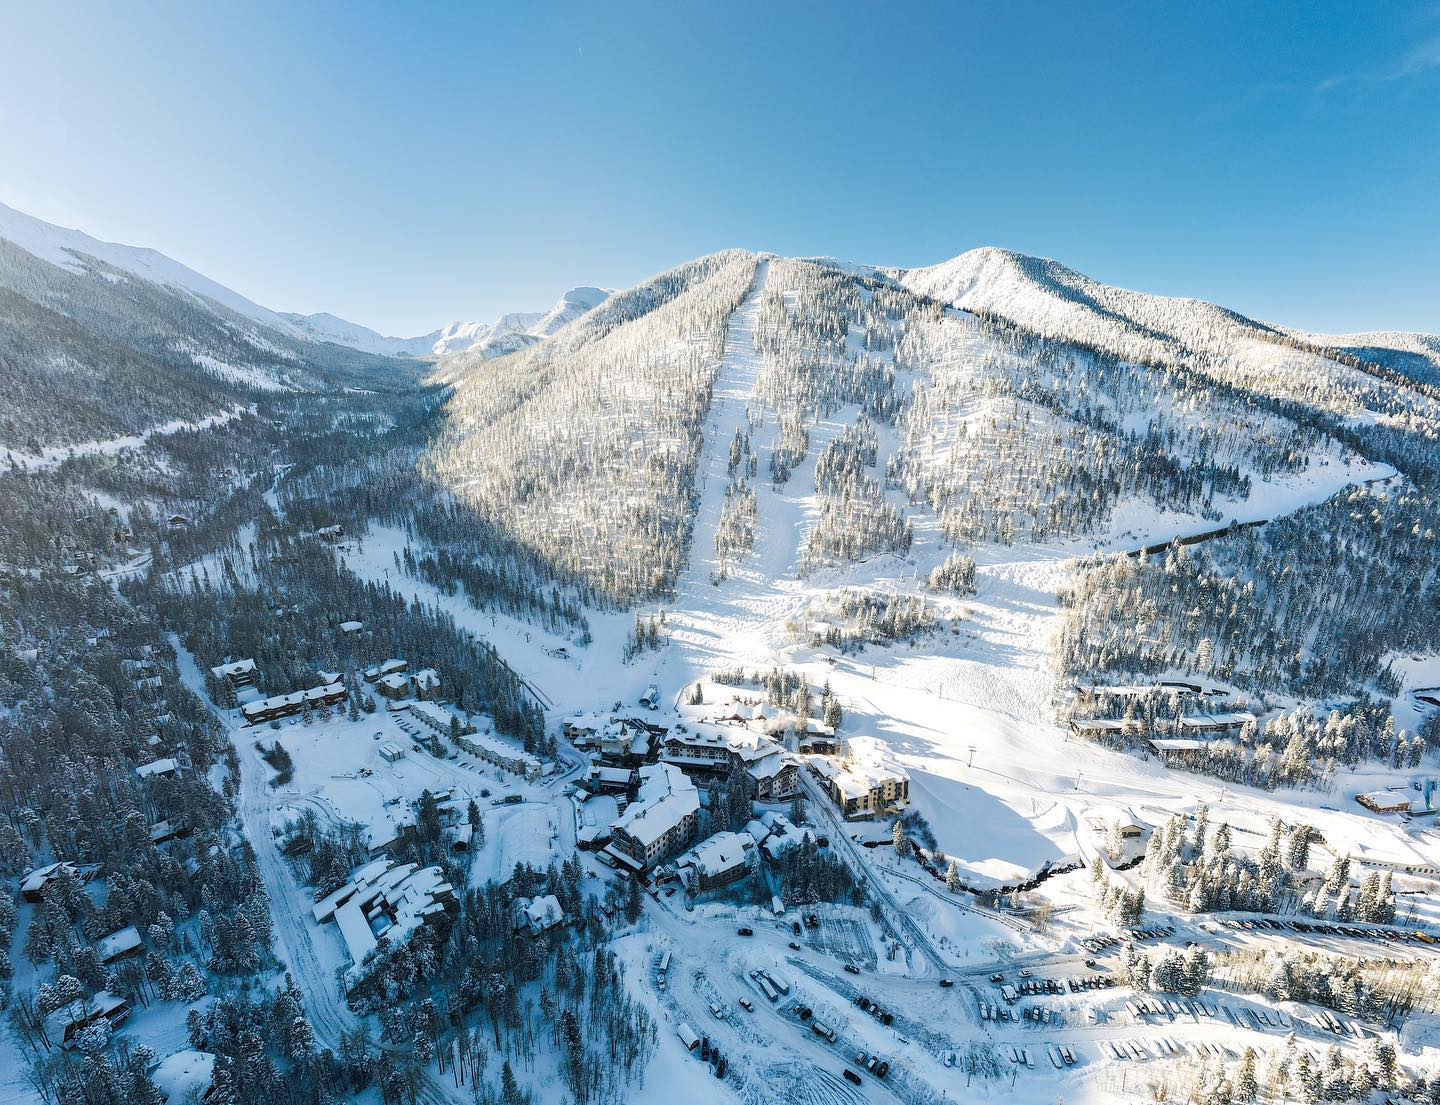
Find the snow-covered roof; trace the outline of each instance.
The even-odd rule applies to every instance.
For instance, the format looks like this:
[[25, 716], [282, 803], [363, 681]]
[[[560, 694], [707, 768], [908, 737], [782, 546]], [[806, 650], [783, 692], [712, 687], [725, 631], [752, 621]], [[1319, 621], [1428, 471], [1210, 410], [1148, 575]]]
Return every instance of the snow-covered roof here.
[[357, 632], [364, 628], [364, 622], [355, 620], [348, 620], [340, 623], [339, 628], [342, 632], [349, 633]]
[[136, 927], [132, 925], [105, 936], [96, 942], [96, 950], [103, 964], [137, 949], [141, 944], [141, 937]]
[[531, 899], [522, 897], [515, 901], [515, 928], [524, 927], [537, 934], [562, 923], [565, 918], [563, 909], [556, 895], [546, 895]]
[[465, 743], [488, 751], [498, 757], [518, 763], [526, 770], [540, 770], [545, 765], [539, 758], [527, 752], [522, 748], [503, 739], [490, 732], [478, 732], [464, 736]]
[[452, 719], [460, 723], [462, 729], [470, 727], [450, 709], [430, 701], [416, 701], [409, 706], [411, 714], [420, 716], [427, 720], [440, 729], [449, 731]]
[[243, 713], [247, 718], [289, 706], [300, 705], [306, 701], [317, 702], [344, 693], [345, 689], [343, 682], [335, 682], [323, 686], [276, 696], [244, 704], [241, 708]]
[[696, 726], [692, 731], [684, 732], [674, 731], [665, 736], [666, 743], [688, 749], [725, 750], [748, 764], [782, 751], [779, 744], [759, 733], [743, 729], [734, 728], [722, 729], [710, 726]]
[[75, 865], [67, 861], [61, 861], [38, 868], [27, 874], [22, 881], [20, 888], [22, 893], [32, 895], [42, 890], [45, 885], [59, 873], [62, 868], [66, 869], [74, 875], [77, 871]]
[[173, 758], [165, 757], [140, 766], [135, 769], [136, 775], [143, 778], [147, 777], [174, 774], [178, 769], [177, 761]]
[[631, 803], [615, 822], [614, 829], [625, 833], [642, 845], [647, 846], [658, 840], [686, 818], [698, 812], [700, 804], [698, 790], [679, 768], [665, 763], [656, 763], [639, 768], [640, 785], [637, 800]]
[[869, 737], [852, 737], [846, 743], [846, 761], [827, 773], [832, 783], [846, 799], [859, 798], [887, 784], [908, 781], [908, 773], [891, 758], [889, 746], [885, 742]]
[[219, 665], [211, 668], [211, 673], [217, 678], [230, 678], [254, 672], [256, 668], [256, 662], [252, 659], [242, 659], [231, 663]]
[[746, 832], [723, 831], [715, 834], [682, 855], [675, 862], [675, 868], [692, 867], [702, 876], [718, 876], [748, 862], [756, 846], [755, 838]]
[[1128, 723], [1124, 719], [1104, 718], [1096, 718], [1094, 719], [1073, 719], [1071, 725], [1075, 730], [1090, 732], [1108, 732], [1123, 731]]
[[175, 1053], [162, 1060], [151, 1075], [151, 1081], [169, 1105], [182, 1105], [193, 1092], [198, 1097], [202, 1097], [209, 1089], [213, 1080], [216, 1057], [213, 1053], [187, 1049]]
[[381, 677], [378, 681], [380, 685], [392, 690], [404, 690], [408, 688], [409, 684], [409, 678], [402, 672], [392, 672]]
[[1186, 715], [1179, 718], [1178, 725], [1180, 729], [1199, 729], [1239, 727], [1257, 720], [1255, 714], [1245, 711], [1235, 712]]
[[419, 926], [433, 913], [444, 908], [440, 898], [454, 892], [437, 866], [419, 868], [414, 864], [396, 865], [387, 860], [378, 860], [359, 868], [348, 885], [335, 893], [314, 908], [318, 920], [322, 919], [322, 910], [337, 898], [341, 899], [332, 913], [353, 964], [357, 965], [383, 940], [394, 942]]
[[413, 678], [416, 686], [425, 689], [431, 689], [438, 686], [441, 681], [437, 671], [432, 668], [424, 668], [414, 674]]

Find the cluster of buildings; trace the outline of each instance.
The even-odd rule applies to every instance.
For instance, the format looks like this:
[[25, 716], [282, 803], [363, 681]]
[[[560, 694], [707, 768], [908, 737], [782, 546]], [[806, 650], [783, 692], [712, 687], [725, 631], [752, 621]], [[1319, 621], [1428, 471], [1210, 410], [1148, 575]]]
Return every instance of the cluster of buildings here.
[[797, 826], [782, 814], [768, 810], [737, 832], [726, 831], [715, 834], [681, 854], [661, 872], [664, 879], [672, 876], [691, 894], [704, 893], [743, 879], [756, 870], [762, 859], [774, 862], [794, 847], [816, 839], [811, 830]]
[[[254, 697], [258, 676], [256, 661], [246, 658], [214, 666], [209, 670], [215, 679], [227, 683], [238, 692], [249, 692], [249, 701], [242, 696], [241, 714], [248, 725], [261, 724], [299, 714], [309, 709], [343, 704], [350, 694], [339, 672], [322, 671], [317, 673], [320, 685], [260, 699]], [[431, 667], [410, 674], [406, 660], [393, 658], [364, 671], [365, 680], [374, 686], [377, 693], [393, 702], [408, 698], [413, 694], [418, 700], [432, 700], [440, 694], [441, 682], [438, 673]], [[342, 632], [345, 624], [360, 627], [362, 623], [343, 623]]]
[[408, 704], [408, 710], [411, 717], [436, 735], [452, 739], [461, 750], [534, 783], [554, 767], [489, 730], [481, 731], [472, 723], [448, 708], [432, 701], [418, 700]]
[[444, 878], [439, 867], [420, 867], [412, 863], [398, 865], [386, 858], [379, 858], [357, 869], [347, 883], [315, 904], [313, 914], [317, 923], [335, 922], [352, 962], [352, 970], [383, 941], [396, 941], [453, 907], [455, 890]]
[[[1097, 712], [1104, 716], [1076, 717], [1069, 722], [1072, 733], [1095, 740], [1125, 735], [1143, 736], [1149, 749], [1165, 760], [1184, 759], [1206, 750], [1215, 739], [1237, 737], [1258, 723], [1257, 715], [1245, 710], [1214, 710], [1206, 708], [1208, 700], [1227, 697], [1228, 692], [1181, 680], [1162, 680], [1153, 684], [1088, 686], [1075, 688], [1074, 692], [1085, 713]], [[1138, 713], [1138, 706], [1147, 699], [1180, 704], [1181, 712], [1171, 720], [1159, 721], [1153, 727]]]
[[693, 776], [711, 780], [727, 777], [735, 769], [743, 770], [749, 778], [753, 797], [760, 801], [784, 801], [794, 794], [797, 780], [797, 760], [777, 743], [765, 736], [745, 728], [731, 729], [706, 725], [693, 728], [678, 727], [663, 739], [661, 759]]
[[890, 815], [904, 809], [909, 803], [909, 775], [893, 758], [887, 744], [875, 738], [854, 737], [844, 742], [841, 753], [833, 756], [811, 755], [808, 760], [810, 771], [822, 784], [846, 820]]
[[438, 694], [440, 689], [440, 678], [434, 668], [425, 668], [413, 673], [409, 673], [407, 660], [399, 658], [392, 658], [365, 670], [363, 674], [366, 681], [372, 684], [380, 695], [392, 701], [400, 701], [413, 695], [420, 700], [434, 699]]

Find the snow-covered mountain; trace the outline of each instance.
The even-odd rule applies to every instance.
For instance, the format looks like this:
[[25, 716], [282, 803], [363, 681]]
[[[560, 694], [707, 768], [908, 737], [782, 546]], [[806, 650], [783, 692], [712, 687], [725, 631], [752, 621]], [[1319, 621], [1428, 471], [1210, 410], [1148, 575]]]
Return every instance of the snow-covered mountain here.
[[1344, 335], [1320, 335], [1255, 320], [1233, 310], [1194, 298], [1156, 295], [1103, 284], [1056, 261], [993, 247], [973, 249], [936, 265], [908, 270], [882, 270], [910, 290], [956, 307], [1014, 322], [1038, 334], [1074, 341], [1130, 359], [1159, 363], [1178, 356], [1217, 358], [1236, 364], [1272, 361], [1277, 346], [1347, 354], [1359, 360], [1428, 375], [1440, 373], [1440, 339], [1433, 335], [1394, 332]]
[[442, 332], [438, 331], [412, 338], [403, 338], [384, 335], [372, 329], [326, 312], [303, 314], [284, 312], [281, 316], [313, 340], [337, 344], [364, 352], [385, 356], [426, 356], [432, 353], [434, 344]]
[[256, 303], [237, 292], [152, 249], [102, 241], [78, 230], [60, 227], [36, 218], [0, 203], [0, 236], [39, 258], [75, 273], [87, 271], [81, 256], [88, 256], [154, 283], [191, 293], [219, 303], [243, 316], [294, 337], [305, 336], [287, 318]]
[[284, 317], [154, 250], [114, 244], [0, 206], [0, 376], [7, 384], [7, 402], [0, 405], [0, 446], [31, 456], [52, 448], [138, 435], [158, 425], [204, 419], [275, 392], [324, 392], [346, 387], [370, 390], [410, 386], [418, 365], [321, 340]]
[[569, 322], [604, 302], [612, 294], [609, 290], [590, 287], [578, 287], [568, 291], [546, 312], [511, 312], [491, 322], [454, 322], [436, 331], [410, 338], [402, 338], [383, 335], [367, 327], [324, 313], [306, 315], [285, 313], [282, 317], [316, 340], [334, 343], [377, 355], [419, 357], [439, 356], [472, 351], [483, 357], [494, 357], [517, 351], [551, 336]]
[[434, 336], [431, 351], [438, 355], [475, 351], [478, 355], [489, 358], [515, 352], [550, 337], [565, 325], [605, 302], [613, 294], [611, 290], [585, 286], [570, 289], [546, 312], [518, 312], [504, 315], [492, 323], [453, 323]]

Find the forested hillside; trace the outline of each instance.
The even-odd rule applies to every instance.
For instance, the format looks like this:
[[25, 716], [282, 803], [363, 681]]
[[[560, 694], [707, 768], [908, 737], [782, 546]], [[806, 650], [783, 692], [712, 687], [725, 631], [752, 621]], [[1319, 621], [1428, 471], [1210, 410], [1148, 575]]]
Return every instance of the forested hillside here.
[[411, 361], [382, 358], [334, 345], [304, 340], [188, 290], [154, 282], [91, 256], [77, 254], [65, 268], [42, 259], [0, 236], [0, 367], [14, 387], [0, 416], [0, 447], [31, 455], [52, 448], [132, 435], [161, 423], [207, 417], [246, 404], [269, 392], [329, 391], [344, 387], [389, 390], [411, 387], [420, 367]]

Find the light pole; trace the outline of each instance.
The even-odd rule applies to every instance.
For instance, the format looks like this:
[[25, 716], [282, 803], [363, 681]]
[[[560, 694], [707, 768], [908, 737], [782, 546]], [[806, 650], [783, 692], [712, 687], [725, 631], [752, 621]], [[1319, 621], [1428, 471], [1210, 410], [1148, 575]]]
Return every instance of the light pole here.
[[976, 749], [974, 745], [968, 745], [969, 758], [967, 764], [967, 769], [973, 767], [973, 760]]

